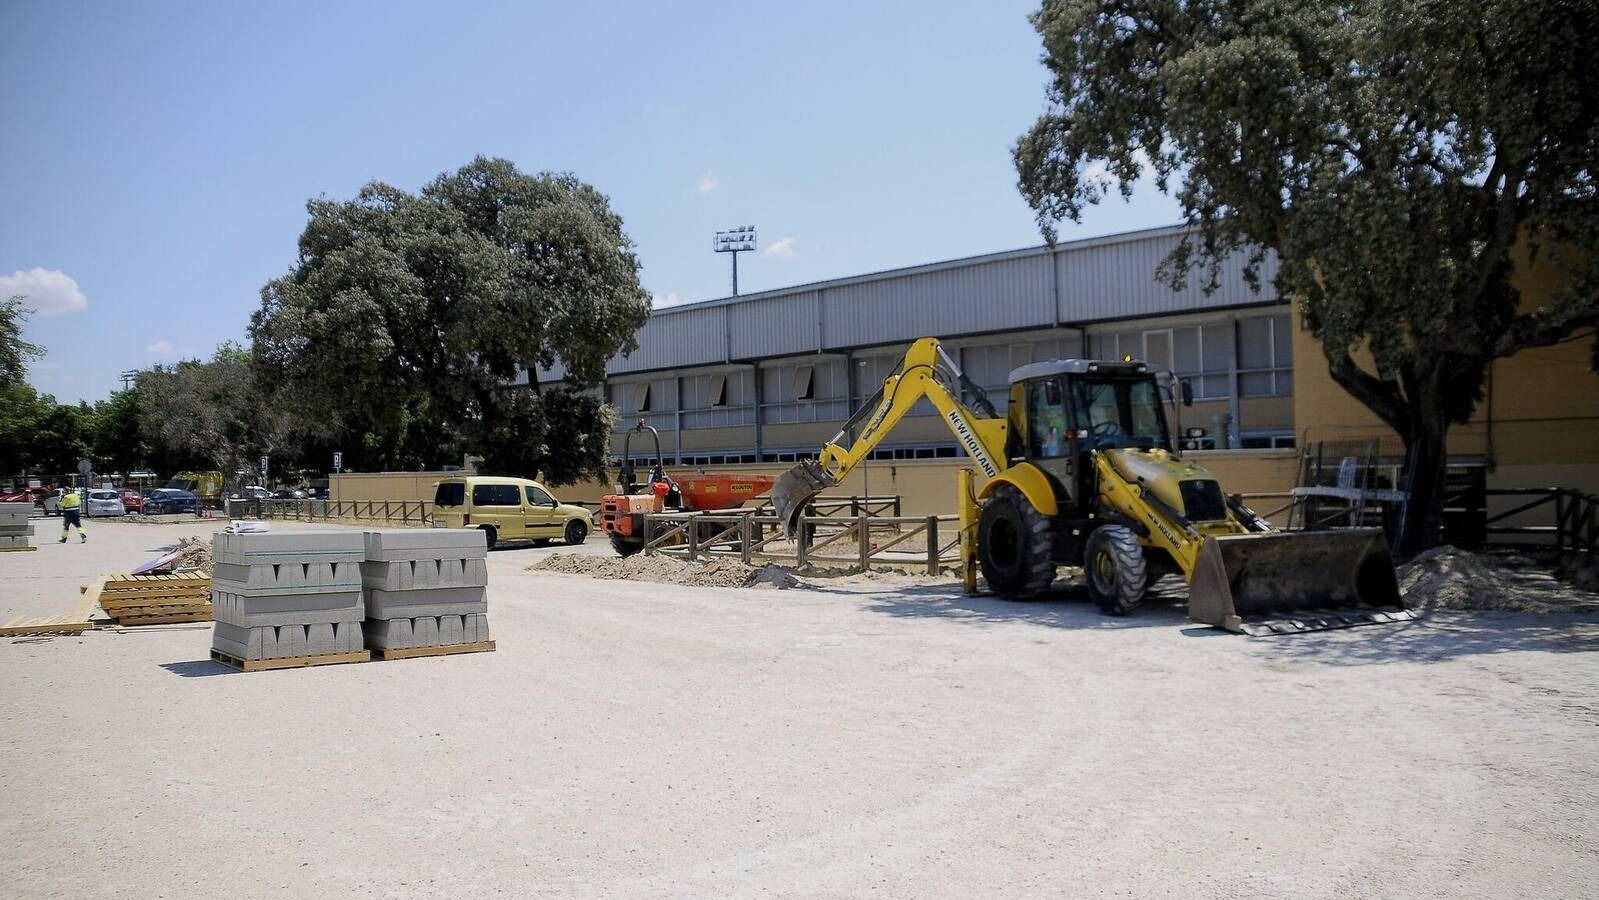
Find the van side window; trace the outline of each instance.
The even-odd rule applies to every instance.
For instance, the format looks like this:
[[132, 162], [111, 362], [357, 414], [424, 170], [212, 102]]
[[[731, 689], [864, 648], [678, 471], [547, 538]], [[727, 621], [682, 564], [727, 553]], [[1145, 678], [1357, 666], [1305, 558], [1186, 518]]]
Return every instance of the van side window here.
[[516, 485], [512, 484], [503, 485], [499, 484], [474, 484], [472, 501], [474, 506], [498, 506], [521, 507], [521, 494]]
[[445, 482], [437, 485], [435, 496], [435, 506], [442, 507], [458, 507], [463, 505], [465, 497], [465, 485], [460, 482]]
[[546, 492], [535, 486], [526, 486], [526, 495], [528, 503], [535, 506], [549, 506], [554, 502], [554, 498]]

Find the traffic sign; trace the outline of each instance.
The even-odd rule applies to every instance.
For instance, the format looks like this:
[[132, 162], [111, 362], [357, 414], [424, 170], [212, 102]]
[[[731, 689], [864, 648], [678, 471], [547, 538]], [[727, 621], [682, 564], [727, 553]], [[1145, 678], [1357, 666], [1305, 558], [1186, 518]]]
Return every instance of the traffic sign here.
[[333, 454], [333, 467], [336, 473], [342, 471], [342, 451], [335, 451]]
[[259, 467], [260, 475], [264, 478], [267, 474], [268, 470], [269, 456], [264, 455], [259, 458]]

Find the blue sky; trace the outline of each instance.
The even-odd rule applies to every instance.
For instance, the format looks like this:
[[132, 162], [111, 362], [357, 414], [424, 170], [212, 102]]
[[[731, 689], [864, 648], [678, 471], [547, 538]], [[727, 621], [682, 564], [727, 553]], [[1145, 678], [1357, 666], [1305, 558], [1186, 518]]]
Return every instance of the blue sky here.
[[[665, 304], [729, 294], [728, 259], [709, 249], [714, 230], [748, 223], [759, 227], [762, 252], [740, 256], [743, 292], [1040, 243], [1031, 215], [1016, 191], [1008, 148], [1043, 108], [1044, 76], [1026, 2], [746, 4], [613, 3], [591, 9], [555, 3], [95, 4], [11, 1], [0, 7], [0, 199], [0, 290], [27, 290], [41, 309], [26, 333], [50, 351], [31, 373], [34, 385], [63, 399], [101, 398], [118, 385], [117, 372], [209, 353], [222, 340], [242, 340], [261, 285], [291, 267], [308, 197], [346, 198], [373, 179], [410, 189], [481, 154], [508, 157], [526, 171], [569, 170], [608, 194], [640, 251], [643, 285]], [[1066, 239], [1176, 222], [1176, 205], [1144, 184], [1132, 203], [1110, 202], [1061, 234]]]

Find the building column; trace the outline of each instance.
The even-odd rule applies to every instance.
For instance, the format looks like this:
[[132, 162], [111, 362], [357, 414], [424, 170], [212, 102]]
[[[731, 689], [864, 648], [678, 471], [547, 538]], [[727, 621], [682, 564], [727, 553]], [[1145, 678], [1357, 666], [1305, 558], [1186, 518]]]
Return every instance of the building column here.
[[1240, 389], [1240, 381], [1238, 369], [1238, 360], [1241, 347], [1241, 338], [1236, 315], [1228, 313], [1227, 323], [1233, 339], [1234, 347], [1229, 360], [1229, 411], [1231, 423], [1226, 436], [1228, 449], [1236, 449], [1241, 447]]
[[751, 364], [753, 384], [754, 412], [754, 454], [756, 464], [762, 461], [764, 443], [763, 438], [764, 415], [763, 408], [764, 395], [763, 388], [763, 373], [759, 364]]

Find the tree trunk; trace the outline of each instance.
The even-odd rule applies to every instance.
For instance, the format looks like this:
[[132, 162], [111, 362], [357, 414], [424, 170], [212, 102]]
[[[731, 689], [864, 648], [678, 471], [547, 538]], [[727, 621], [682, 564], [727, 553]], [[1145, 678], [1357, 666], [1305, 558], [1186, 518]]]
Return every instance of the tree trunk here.
[[1406, 451], [1408, 501], [1395, 549], [1396, 556], [1403, 561], [1438, 543], [1441, 534], [1449, 421], [1441, 409], [1424, 408], [1414, 411], [1413, 426], [1404, 436]]

